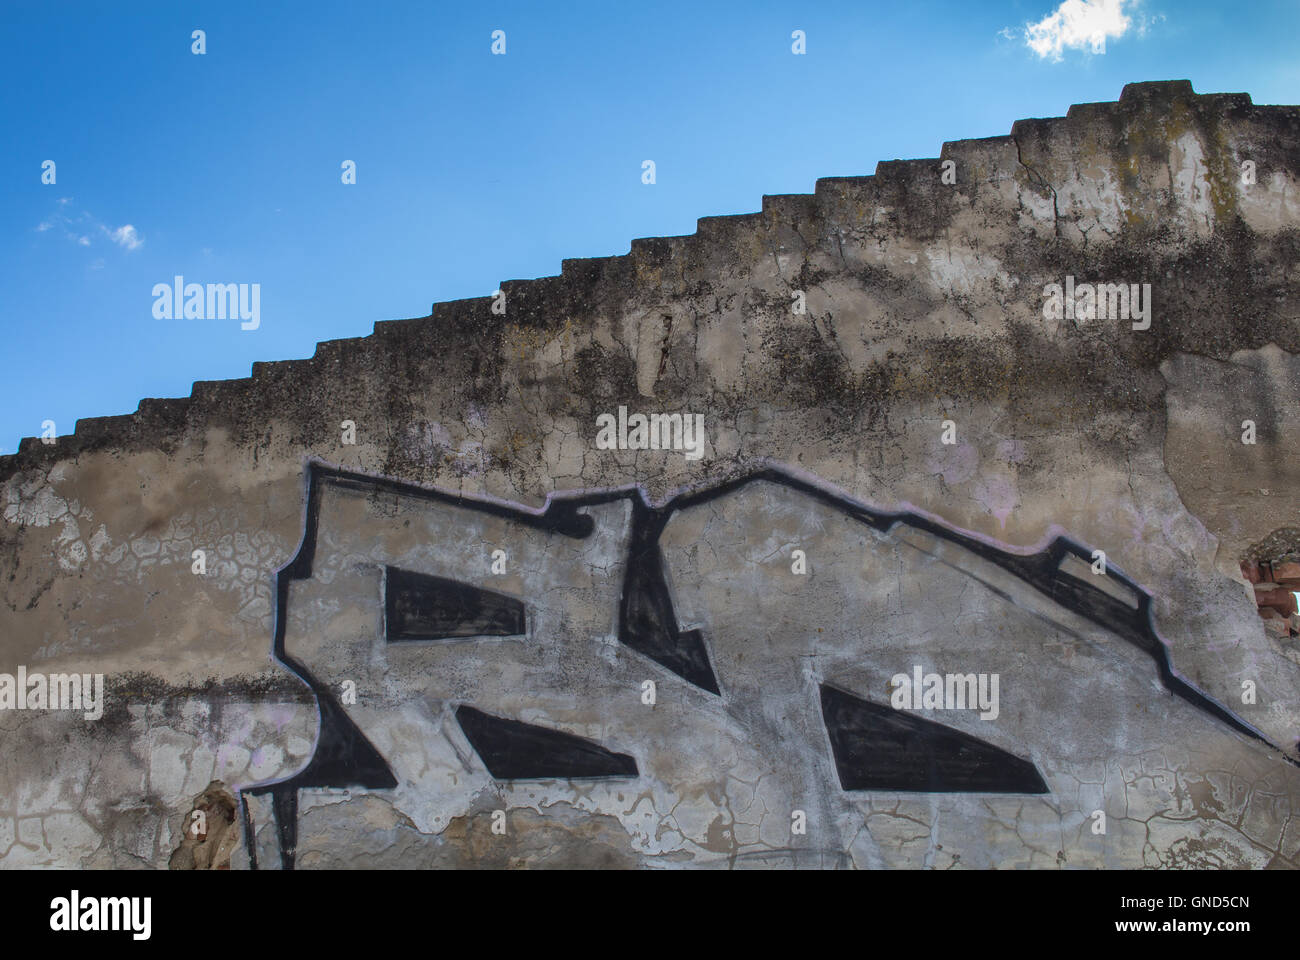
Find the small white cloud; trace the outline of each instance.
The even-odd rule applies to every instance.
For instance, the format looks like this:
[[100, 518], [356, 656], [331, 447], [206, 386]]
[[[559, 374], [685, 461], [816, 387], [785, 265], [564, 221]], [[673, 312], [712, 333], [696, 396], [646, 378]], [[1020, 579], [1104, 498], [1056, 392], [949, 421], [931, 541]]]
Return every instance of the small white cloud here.
[[111, 231], [110, 235], [114, 242], [128, 250], [134, 250], [143, 244], [143, 240], [132, 225], [127, 224]]
[[1025, 25], [1026, 44], [1041, 58], [1061, 61], [1063, 50], [1069, 48], [1104, 54], [1106, 38], [1119, 38], [1127, 32], [1132, 22], [1124, 10], [1126, 4], [1132, 5], [1132, 0], [1064, 0], [1055, 11], [1038, 22]]
[[56, 229], [63, 233], [68, 240], [83, 248], [92, 246], [94, 237], [101, 236], [106, 237], [127, 251], [134, 251], [144, 244], [144, 239], [131, 223], [112, 229], [85, 210], [75, 211], [67, 208], [73, 198], [59, 198], [57, 202], [60, 209], [53, 211], [49, 217], [38, 224], [35, 231], [43, 233]]

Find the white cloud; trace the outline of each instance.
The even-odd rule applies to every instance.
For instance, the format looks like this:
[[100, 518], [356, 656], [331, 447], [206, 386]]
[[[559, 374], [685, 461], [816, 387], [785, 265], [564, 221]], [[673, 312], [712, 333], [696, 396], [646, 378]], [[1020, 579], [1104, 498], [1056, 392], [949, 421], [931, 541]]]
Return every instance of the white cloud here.
[[128, 250], [133, 250], [142, 245], [144, 241], [139, 236], [134, 226], [127, 224], [110, 232], [110, 235], [114, 242]]
[[1106, 39], [1122, 37], [1128, 30], [1133, 21], [1125, 14], [1125, 6], [1132, 6], [1132, 0], [1064, 0], [1055, 11], [1036, 23], [1027, 24], [1024, 33], [1027, 45], [1041, 58], [1061, 61], [1063, 50], [1068, 48], [1085, 50], [1094, 53], [1104, 53]]
[[69, 240], [84, 245], [85, 236], [82, 232], [83, 225], [88, 222], [93, 222], [85, 215], [74, 219], [60, 212], [55, 212], [47, 219], [37, 224], [36, 231], [42, 233], [57, 229], [61, 231]]
[[[68, 240], [82, 247], [89, 247], [93, 245], [92, 237], [105, 236], [128, 252], [137, 249], [144, 244], [144, 239], [132, 224], [126, 224], [115, 229], [109, 227], [84, 209], [79, 212], [56, 210], [50, 217], [37, 225], [36, 232], [44, 233], [53, 230], [60, 230]], [[59, 198], [57, 202], [60, 208], [67, 208], [72, 198]]]

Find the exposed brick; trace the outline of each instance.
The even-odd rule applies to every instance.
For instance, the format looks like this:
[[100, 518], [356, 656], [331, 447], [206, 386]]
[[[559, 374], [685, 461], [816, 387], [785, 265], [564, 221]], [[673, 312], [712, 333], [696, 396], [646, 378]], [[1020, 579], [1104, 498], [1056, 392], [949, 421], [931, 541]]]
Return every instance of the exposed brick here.
[[1290, 562], [1284, 562], [1273, 565], [1273, 578], [1275, 582], [1282, 583], [1286, 585], [1300, 585], [1300, 563]]
[[1268, 593], [1257, 594], [1256, 599], [1261, 611], [1266, 608], [1272, 608], [1284, 615], [1289, 615], [1298, 612], [1295, 593], [1288, 590], [1276, 590]]

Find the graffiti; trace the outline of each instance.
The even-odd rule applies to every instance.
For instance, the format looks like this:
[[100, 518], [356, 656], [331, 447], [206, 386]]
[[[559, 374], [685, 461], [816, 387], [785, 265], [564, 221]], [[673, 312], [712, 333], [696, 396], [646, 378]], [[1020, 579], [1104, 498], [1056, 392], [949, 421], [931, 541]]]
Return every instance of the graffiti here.
[[385, 637], [390, 642], [446, 639], [458, 637], [522, 635], [524, 631], [524, 604], [518, 600], [453, 580], [385, 567], [384, 585], [385, 599]]
[[[682, 597], [691, 585], [677, 569], [692, 550], [713, 546], [675, 523], [706, 524], [757, 489], [773, 490], [774, 504], [841, 538], [867, 537], [868, 551], [904, 551], [979, 589], [978, 616], [996, 608], [1061, 631], [1072, 616], [1137, 652], [1124, 669], [1151, 663], [1162, 690], [1227, 730], [1266, 743], [1252, 726], [1179, 676], [1152, 622], [1152, 596], [1112, 565], [1102, 578], [1091, 575], [1092, 550], [1062, 534], [1027, 552], [955, 529], [918, 510], [881, 511], [782, 466], [766, 465], [740, 478], [653, 504], [642, 487], [551, 495], [540, 509], [431, 489], [311, 462], [307, 466], [304, 534], [298, 552], [276, 575], [273, 649], [276, 660], [310, 686], [319, 707], [319, 738], [306, 766], [284, 780], [244, 786], [241, 799], [249, 851], [255, 847], [246, 797], [270, 794], [282, 867], [296, 864], [299, 791], [312, 788], [425, 789], [430, 763], [406, 763], [408, 746], [446, 737], [465, 770], [483, 770], [495, 781], [650, 777], [647, 742], [693, 732], [673, 725], [652, 736], [627, 717], [640, 685], [629, 671], [661, 668], [657, 681], [685, 683], [675, 697], [737, 736], [810, 765], [791, 782], [820, 778], [826, 790], [958, 793], [1046, 794], [1052, 790], [1032, 758], [1030, 725], [977, 735], [958, 729], [961, 718], [927, 719], [875, 702], [854, 669], [864, 657], [893, 647], [855, 634], [849, 612], [832, 605], [812, 618], [855, 640], [829, 648], [815, 640], [824, 627], [799, 624], [813, 639], [765, 634], [761, 617], [723, 651], [726, 613], [682, 614]], [[776, 601], [750, 581], [717, 587], [737, 609], [764, 608]], [[879, 577], [862, 586], [901, 603], [896, 590]], [[510, 576], [486, 558], [505, 550], [512, 558]], [[871, 623], [890, 623], [892, 615], [873, 600]], [[345, 683], [359, 691], [355, 706], [339, 698]], [[567, 723], [599, 727], [579, 734], [557, 729]], [[925, 637], [907, 636], [912, 650], [927, 650]], [[955, 635], [946, 649], [964, 649]]]
[[952, 730], [932, 721], [869, 702], [824, 684], [821, 689], [821, 704], [841, 784], [844, 790], [890, 790], [935, 792], [1048, 793], [1047, 786], [1034, 765], [962, 732]]
[[585, 779], [607, 777], [636, 777], [638, 771], [634, 760], [630, 755], [614, 753], [579, 737], [517, 721], [494, 717], [464, 705], [456, 709], [456, 717], [463, 731], [493, 777], [499, 780], [532, 779]]

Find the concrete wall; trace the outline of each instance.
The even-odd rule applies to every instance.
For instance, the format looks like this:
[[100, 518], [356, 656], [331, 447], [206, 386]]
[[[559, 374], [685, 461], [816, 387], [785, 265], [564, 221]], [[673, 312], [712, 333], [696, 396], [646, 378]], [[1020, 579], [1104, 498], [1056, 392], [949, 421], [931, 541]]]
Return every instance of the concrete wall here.
[[[565, 262], [561, 276], [503, 283], [504, 315], [491, 297], [436, 305], [431, 316], [378, 323], [371, 337], [321, 343], [310, 360], [256, 364], [249, 380], [196, 383], [189, 399], [143, 401], [135, 415], [78, 422], [76, 433], [0, 459], [0, 672], [104, 674], [104, 712], [0, 709], [0, 866], [536, 866], [1294, 866], [1300, 863], [1300, 656], [1294, 638], [1266, 634], [1238, 560], [1277, 529], [1298, 526], [1300, 108], [1254, 106], [1246, 95], [1198, 95], [1179, 82], [1127, 86], [1118, 103], [1075, 105], [1065, 118], [1018, 121], [1009, 136], [945, 144], [939, 159], [881, 163], [874, 177], [822, 179], [813, 195], [764, 197], [762, 213], [702, 219], [695, 236], [634, 240], [628, 256]], [[703, 414], [703, 451], [601, 449], [596, 418], [627, 412]], [[1044, 316], [1045, 286], [1090, 283], [1150, 284], [1151, 323]], [[920, 672], [998, 677], [998, 710], [893, 710], [899, 681]], [[437, 622], [470, 635], [414, 640], [401, 625]], [[424, 586], [402, 595], [402, 570]]]

